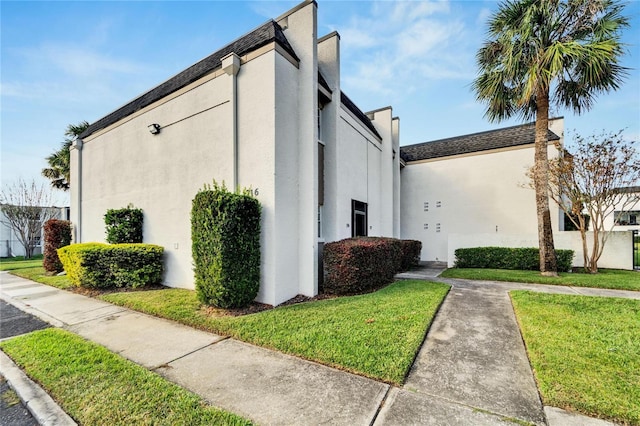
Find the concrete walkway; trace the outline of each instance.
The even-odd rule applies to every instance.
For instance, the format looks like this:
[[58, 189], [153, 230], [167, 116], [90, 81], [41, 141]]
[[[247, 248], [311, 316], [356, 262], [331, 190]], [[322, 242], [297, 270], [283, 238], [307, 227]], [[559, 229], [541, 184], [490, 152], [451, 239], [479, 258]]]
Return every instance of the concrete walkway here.
[[[542, 406], [508, 296], [510, 289], [525, 289], [563, 293], [626, 297], [640, 299], [640, 292], [629, 292], [549, 286], [453, 280], [430, 278], [450, 284], [452, 288], [434, 322], [404, 386], [399, 388], [231, 339], [200, 331], [103, 302], [1, 273], [0, 278], [0, 298], [52, 324], [69, 330], [98, 343], [196, 393], [212, 404], [248, 418], [259, 424], [432, 425], [479, 425], [512, 424], [514, 420], [542, 425], [608, 424], [599, 420], [569, 414], [564, 411]], [[6, 367], [0, 363], [0, 372]]]

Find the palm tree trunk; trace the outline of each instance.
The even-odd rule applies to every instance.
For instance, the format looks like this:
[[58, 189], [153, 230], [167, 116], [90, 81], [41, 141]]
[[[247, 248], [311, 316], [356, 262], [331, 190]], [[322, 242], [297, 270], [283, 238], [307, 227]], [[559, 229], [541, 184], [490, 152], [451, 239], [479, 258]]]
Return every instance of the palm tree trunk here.
[[551, 222], [548, 191], [548, 130], [549, 96], [548, 89], [542, 88], [538, 88], [536, 96], [536, 104], [537, 108], [536, 115], [535, 135], [534, 178], [534, 185], [536, 197], [536, 205], [538, 224], [538, 234], [540, 254], [540, 270], [543, 276], [557, 276], [557, 261], [555, 251]]

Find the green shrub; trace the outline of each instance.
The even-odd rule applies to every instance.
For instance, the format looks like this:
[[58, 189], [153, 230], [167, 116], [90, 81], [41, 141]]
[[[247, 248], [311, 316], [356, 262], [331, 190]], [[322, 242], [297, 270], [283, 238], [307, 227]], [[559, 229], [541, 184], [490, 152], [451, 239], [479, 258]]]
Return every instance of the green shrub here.
[[[461, 248], [455, 250], [455, 266], [459, 268], [485, 268], [498, 269], [521, 270], [539, 270], [540, 265], [538, 248], [518, 248], [496, 247], [477, 247], [475, 248]], [[558, 271], [563, 272], [571, 270], [574, 254], [573, 250], [556, 250], [558, 265]]]
[[111, 245], [100, 243], [82, 243], [63, 247], [57, 251], [69, 279], [74, 285], [91, 288], [127, 287], [136, 288], [152, 284], [158, 284], [162, 282], [163, 266], [163, 247], [149, 244], [117, 244]]
[[324, 292], [335, 294], [353, 294], [372, 291], [390, 283], [395, 275], [400, 269], [402, 265], [402, 249], [400, 240], [389, 238], [365, 237], [357, 237], [325, 244], [323, 255], [325, 273], [324, 284]]
[[260, 279], [260, 226], [261, 208], [260, 203], [245, 190], [242, 194], [229, 192], [225, 187], [214, 182], [213, 189], [207, 186], [196, 195], [192, 203], [191, 219], [192, 229], [192, 253], [194, 264], [195, 282], [198, 298], [203, 303], [223, 308], [243, 307], [251, 303], [258, 294]]
[[65, 220], [51, 219], [46, 222], [44, 226], [44, 246], [43, 267], [47, 272], [56, 273], [63, 271], [63, 266], [57, 254], [57, 249], [69, 245], [71, 241], [71, 223]]
[[126, 208], [118, 209], [108, 209], [104, 217], [106, 228], [106, 242], [113, 244], [136, 243], [142, 243], [143, 239], [143, 213], [141, 209], [135, 209], [131, 203]]
[[421, 241], [415, 240], [406, 240], [402, 239], [404, 240], [399, 240], [401, 248], [401, 271], [406, 271], [414, 267], [419, 265], [422, 246]]

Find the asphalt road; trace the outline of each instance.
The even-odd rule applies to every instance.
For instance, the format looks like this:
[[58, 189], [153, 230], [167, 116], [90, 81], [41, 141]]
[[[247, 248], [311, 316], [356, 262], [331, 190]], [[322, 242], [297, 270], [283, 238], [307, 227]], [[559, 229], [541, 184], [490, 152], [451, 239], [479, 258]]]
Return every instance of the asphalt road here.
[[2, 300], [0, 300], [0, 337], [2, 339], [27, 333], [33, 331], [49, 327], [49, 324], [13, 306], [8, 304]]

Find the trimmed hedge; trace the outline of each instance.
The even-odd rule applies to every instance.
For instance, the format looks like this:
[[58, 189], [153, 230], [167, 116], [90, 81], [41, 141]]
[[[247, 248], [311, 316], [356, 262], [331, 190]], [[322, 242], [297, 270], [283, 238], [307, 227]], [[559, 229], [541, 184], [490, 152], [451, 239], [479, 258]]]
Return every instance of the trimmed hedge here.
[[74, 285], [91, 288], [127, 287], [136, 288], [148, 285], [161, 283], [163, 272], [163, 247], [149, 244], [122, 244], [83, 243], [66, 246], [57, 251], [69, 279]]
[[58, 256], [57, 249], [67, 246], [71, 243], [71, 223], [65, 220], [51, 219], [44, 224], [44, 243], [43, 266], [46, 271], [52, 273], [58, 273], [63, 271], [63, 266]]
[[214, 182], [213, 189], [207, 186], [197, 193], [192, 203], [191, 220], [192, 253], [194, 264], [195, 283], [198, 299], [203, 303], [223, 308], [234, 308], [247, 306], [257, 297], [260, 283], [260, 229], [261, 207], [259, 201], [246, 190], [241, 194], [229, 192], [224, 186], [220, 186]]
[[325, 244], [323, 255], [325, 277], [324, 278], [324, 293], [341, 294], [353, 294], [372, 291], [390, 283], [396, 273], [409, 268], [418, 264], [422, 242], [410, 240], [400, 240], [392, 238], [372, 237], [358, 237]]
[[421, 241], [415, 240], [403, 240], [399, 240], [401, 245], [401, 271], [406, 271], [410, 269], [419, 265], [422, 246]]
[[[518, 248], [496, 247], [478, 247], [476, 248], [461, 248], [455, 250], [456, 261], [455, 266], [459, 268], [485, 268], [498, 269], [521, 270], [539, 270], [540, 266], [539, 252], [539, 248]], [[574, 250], [556, 250], [558, 269], [559, 272], [566, 272], [571, 270], [574, 254]]]
[[143, 210], [135, 208], [130, 203], [126, 208], [118, 209], [108, 209], [104, 217], [106, 228], [106, 241], [111, 244], [142, 243], [143, 239]]

